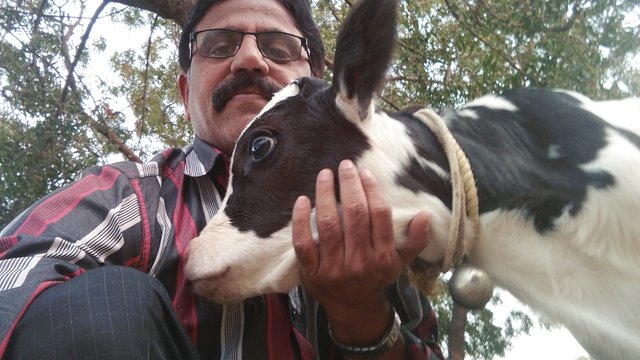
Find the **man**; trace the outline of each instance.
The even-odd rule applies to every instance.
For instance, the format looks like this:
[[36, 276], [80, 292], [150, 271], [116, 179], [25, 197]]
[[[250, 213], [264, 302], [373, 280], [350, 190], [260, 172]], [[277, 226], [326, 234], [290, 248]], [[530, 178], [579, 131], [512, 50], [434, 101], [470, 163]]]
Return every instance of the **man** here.
[[[336, 359], [345, 357], [424, 358], [438, 354], [435, 318], [427, 302], [399, 276], [403, 266], [425, 246], [428, 217], [418, 213], [408, 232], [410, 248], [393, 249], [390, 214], [375, 180], [364, 170], [358, 171], [349, 160], [342, 163], [338, 174], [344, 202], [350, 203], [341, 222], [338, 215], [331, 171], [320, 172], [316, 186], [320, 245], [316, 248], [308, 246], [309, 200], [303, 198], [295, 205], [293, 238], [298, 254], [304, 286], [285, 294], [270, 294], [223, 307], [194, 296], [183, 271], [189, 243], [217, 210], [225, 190], [228, 158], [242, 129], [265, 104], [273, 92], [300, 76], [321, 75], [324, 50], [306, 0], [203, 0], [197, 4], [180, 42], [180, 63], [183, 71], [178, 80], [187, 118], [193, 124], [197, 137], [189, 149], [169, 149], [146, 164], [121, 163], [87, 170], [79, 181], [42, 199], [8, 226], [0, 236], [0, 356], [9, 359], [63, 359], [82, 358], [117, 359], [305, 358]], [[407, 327], [398, 335], [395, 313]], [[345, 248], [358, 250], [345, 262]]]

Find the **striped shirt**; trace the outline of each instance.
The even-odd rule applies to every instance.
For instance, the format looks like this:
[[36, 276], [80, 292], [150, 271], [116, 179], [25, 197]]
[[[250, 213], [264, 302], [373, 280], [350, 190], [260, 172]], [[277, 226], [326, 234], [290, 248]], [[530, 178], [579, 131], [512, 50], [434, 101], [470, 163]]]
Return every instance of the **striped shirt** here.
[[[341, 359], [329, 337], [326, 317], [318, 303], [299, 287], [286, 294], [272, 294], [253, 298], [239, 304], [217, 305], [195, 296], [184, 273], [185, 251], [190, 240], [196, 236], [218, 209], [225, 190], [227, 179], [228, 159], [215, 148], [196, 138], [195, 143], [185, 149], [168, 149], [145, 164], [126, 162], [91, 168], [85, 171], [79, 180], [50, 194], [33, 205], [0, 232], [0, 359], [4, 353], [13, 329], [32, 300], [47, 288], [97, 267], [108, 265], [124, 265], [146, 272], [160, 280], [167, 289], [179, 320], [204, 359]], [[437, 323], [434, 313], [426, 300], [402, 278], [388, 289], [388, 295], [403, 321], [402, 333], [412, 359], [437, 359], [442, 357], [437, 341]]]

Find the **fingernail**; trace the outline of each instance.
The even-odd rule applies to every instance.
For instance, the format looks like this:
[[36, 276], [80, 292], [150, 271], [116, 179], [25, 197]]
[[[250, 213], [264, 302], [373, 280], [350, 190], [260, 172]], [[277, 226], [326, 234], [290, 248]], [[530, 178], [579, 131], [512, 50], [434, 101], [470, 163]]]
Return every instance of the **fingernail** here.
[[320, 171], [318, 175], [318, 181], [332, 181], [332, 179], [333, 175], [331, 170], [329, 169], [324, 169]]
[[361, 175], [361, 179], [369, 179], [373, 181], [375, 181], [375, 177], [373, 175], [369, 170], [365, 168], [361, 168], [360, 171]]
[[351, 160], [347, 159], [345, 160], [344, 160], [340, 163], [340, 167], [343, 169], [349, 169], [354, 168], [355, 165], [354, 164]]
[[301, 209], [305, 208], [309, 206], [309, 202], [307, 197], [303, 195], [300, 195], [296, 200], [295, 205], [294, 203], [294, 208]]

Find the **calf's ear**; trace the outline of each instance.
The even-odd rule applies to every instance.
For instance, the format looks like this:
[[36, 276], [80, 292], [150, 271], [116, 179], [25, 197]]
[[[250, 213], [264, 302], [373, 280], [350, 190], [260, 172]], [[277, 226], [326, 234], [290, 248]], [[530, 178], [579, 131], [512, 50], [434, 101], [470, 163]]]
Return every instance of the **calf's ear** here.
[[359, 0], [344, 21], [337, 38], [334, 64], [333, 89], [337, 106], [346, 118], [354, 122], [366, 121], [371, 115], [374, 110], [373, 105], [374, 96], [385, 82], [386, 72], [393, 55], [396, 39], [397, 0]]

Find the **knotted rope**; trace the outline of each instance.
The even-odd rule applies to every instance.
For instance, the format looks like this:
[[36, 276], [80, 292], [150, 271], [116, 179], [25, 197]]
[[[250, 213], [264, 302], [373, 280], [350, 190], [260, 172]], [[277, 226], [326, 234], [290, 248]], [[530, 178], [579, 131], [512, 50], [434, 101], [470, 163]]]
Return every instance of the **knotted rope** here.
[[424, 108], [414, 113], [433, 133], [444, 150], [449, 163], [452, 188], [452, 219], [450, 227], [450, 237], [446, 254], [440, 271], [444, 273], [461, 264], [465, 253], [465, 230], [466, 216], [471, 221], [472, 233], [468, 240], [470, 249], [474, 246], [479, 233], [479, 209], [476, 184], [469, 161], [466, 156], [440, 116], [430, 108]]
[[[419, 119], [430, 129], [444, 150], [449, 163], [452, 189], [452, 217], [451, 221], [448, 247], [441, 267], [438, 272], [445, 273], [451, 269], [459, 266], [464, 260], [465, 248], [465, 237], [466, 217], [470, 219], [472, 233], [468, 240], [469, 251], [473, 248], [479, 234], [479, 208], [476, 185], [470, 164], [468, 159], [440, 116], [430, 108], [424, 108], [413, 114]], [[467, 309], [459, 305], [454, 301], [452, 312], [451, 327], [449, 333], [449, 354], [451, 359], [457, 360], [464, 359], [464, 338]], [[435, 281], [436, 268], [423, 264], [419, 266], [426, 270], [421, 276], [413, 272], [413, 278], [419, 286], [432, 286]]]

